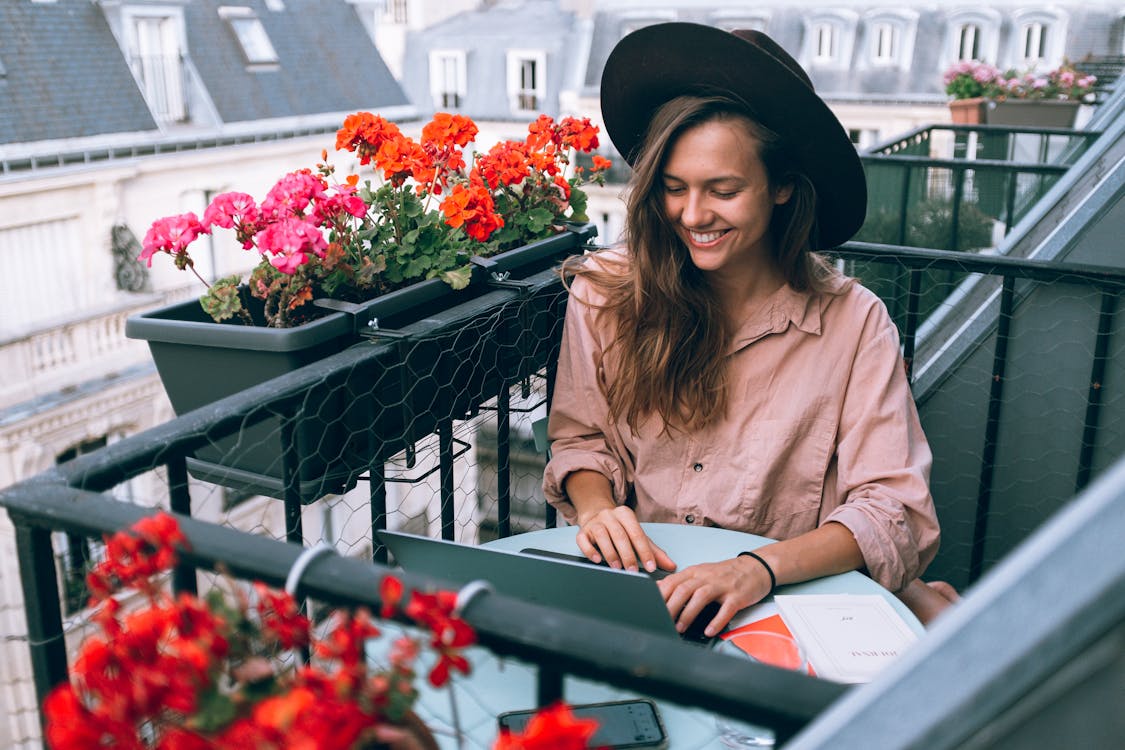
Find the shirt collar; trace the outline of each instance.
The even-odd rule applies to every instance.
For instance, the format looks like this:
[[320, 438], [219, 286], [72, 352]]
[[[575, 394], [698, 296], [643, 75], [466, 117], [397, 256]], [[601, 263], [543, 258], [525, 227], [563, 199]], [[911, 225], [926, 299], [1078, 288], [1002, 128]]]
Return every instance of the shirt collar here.
[[[770, 334], [782, 333], [792, 325], [802, 332], [812, 335], [820, 335], [822, 331], [822, 311], [827, 302], [827, 295], [808, 291], [799, 292], [786, 283], [776, 291], [765, 305], [752, 317], [743, 322], [735, 333], [728, 353], [731, 354]], [[836, 292], [834, 287], [829, 293]]]

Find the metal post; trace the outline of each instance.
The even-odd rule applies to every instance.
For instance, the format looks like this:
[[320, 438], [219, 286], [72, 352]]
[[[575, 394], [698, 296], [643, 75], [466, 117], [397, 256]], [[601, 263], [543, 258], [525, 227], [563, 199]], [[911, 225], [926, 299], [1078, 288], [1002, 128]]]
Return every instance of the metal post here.
[[497, 399], [497, 508], [498, 534], [502, 539], [511, 535], [511, 474], [510, 441], [510, 386], [503, 377]]
[[455, 536], [454, 481], [453, 472], [453, 453], [452, 420], [444, 419], [438, 423], [439, 447], [442, 538], [446, 540], [453, 540]]
[[38, 704], [41, 705], [51, 689], [68, 678], [65, 641], [59, 599], [59, 589], [49, 530], [29, 526], [13, 513], [21, 583], [28, 630], [28, 640], [33, 679]]
[[[172, 512], [190, 517], [192, 513], [187, 470], [186, 465], [186, 457], [182, 454], [178, 454], [169, 460], [167, 464], [169, 493], [170, 497], [170, 508]], [[181, 562], [174, 568], [172, 576], [173, 591], [194, 594], [198, 593], [196, 570], [194, 566]]]
[[1081, 491], [1090, 481], [1099, 424], [1100, 406], [1104, 385], [1106, 364], [1118, 293], [1104, 289], [1101, 296], [1101, 308], [1099, 314], [1099, 326], [1096, 334], [1082, 441], [1080, 446], [1079, 465], [1076, 480], [1076, 492]]
[[300, 473], [300, 456], [296, 433], [297, 416], [281, 418], [282, 466], [282, 473], [285, 516], [286, 540], [299, 545], [303, 545], [301, 482]]
[[1006, 352], [1009, 337], [1014, 295], [1014, 277], [1004, 277], [997, 328], [993, 368], [978, 490], [978, 496], [969, 574], [969, 582], [973, 583], [979, 578], [982, 572], [995, 461], [1006, 363]]

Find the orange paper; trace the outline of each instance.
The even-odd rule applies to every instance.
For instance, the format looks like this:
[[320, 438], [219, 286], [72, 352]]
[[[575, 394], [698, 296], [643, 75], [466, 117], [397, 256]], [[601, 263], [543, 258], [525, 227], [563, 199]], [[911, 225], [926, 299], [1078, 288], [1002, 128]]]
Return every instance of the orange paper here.
[[[759, 634], [768, 633], [782, 635], [795, 640], [793, 635], [778, 613], [729, 631], [720, 636], [725, 640], [732, 642], [755, 659], [763, 663], [794, 670], [799, 666], [791, 649], [777, 639], [769, 637], [754, 637]], [[808, 674], [815, 674], [809, 665]]]

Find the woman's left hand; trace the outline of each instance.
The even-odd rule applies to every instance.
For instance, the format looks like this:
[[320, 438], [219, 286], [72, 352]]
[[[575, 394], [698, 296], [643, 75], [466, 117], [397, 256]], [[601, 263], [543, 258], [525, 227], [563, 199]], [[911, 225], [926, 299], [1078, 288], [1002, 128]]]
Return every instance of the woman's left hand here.
[[758, 602], [769, 594], [771, 582], [763, 566], [750, 557], [739, 557], [718, 562], [697, 564], [670, 575], [657, 583], [679, 632], [684, 632], [709, 602], [716, 601], [721, 607], [704, 631], [708, 637], [717, 635], [740, 610]]

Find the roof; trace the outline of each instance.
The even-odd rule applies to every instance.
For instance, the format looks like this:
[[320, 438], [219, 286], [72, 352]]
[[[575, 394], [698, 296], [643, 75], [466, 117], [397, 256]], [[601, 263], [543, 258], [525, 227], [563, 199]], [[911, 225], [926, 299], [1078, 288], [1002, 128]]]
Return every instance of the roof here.
[[238, 5], [252, 9], [266, 31], [279, 59], [276, 68], [254, 70], [247, 66], [241, 47], [226, 20], [220, 17], [218, 7], [231, 4], [220, 0], [197, 0], [184, 6], [189, 54], [222, 122], [228, 123], [267, 118], [302, 116], [404, 105], [409, 103], [358, 17], [355, 7], [344, 0], [285, 0], [283, 12], [270, 11], [263, 0], [239, 0]]
[[157, 126], [137, 86], [100, 7], [87, 0], [59, 0], [53, 4], [6, 0], [0, 4], [0, 60], [7, 75], [0, 77], [0, 143], [15, 143], [124, 132], [155, 130]]
[[[196, 83], [187, 85], [189, 107], [197, 113], [190, 126], [205, 136], [207, 128], [281, 118], [295, 119], [367, 109], [409, 106], [408, 98], [390, 72], [353, 7], [347, 0], [286, 0], [275, 12], [262, 0], [239, 0], [238, 7], [250, 9], [260, 21], [278, 55], [277, 65], [249, 66], [228, 21], [219, 16], [220, 0], [195, 0], [159, 6], [170, 14], [182, 13], [186, 49], [185, 68]], [[127, 53], [114, 35], [115, 28], [124, 35], [128, 25], [120, 4], [73, 0], [37, 4], [28, 0], [3, 0], [0, 11], [0, 144], [32, 144], [59, 139], [142, 133], [148, 138], [163, 134], [130, 69]]]

